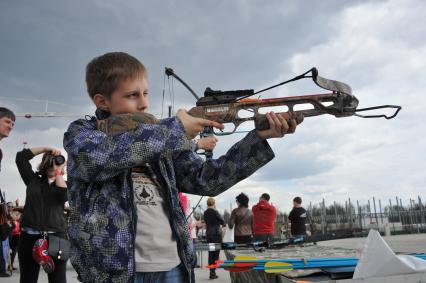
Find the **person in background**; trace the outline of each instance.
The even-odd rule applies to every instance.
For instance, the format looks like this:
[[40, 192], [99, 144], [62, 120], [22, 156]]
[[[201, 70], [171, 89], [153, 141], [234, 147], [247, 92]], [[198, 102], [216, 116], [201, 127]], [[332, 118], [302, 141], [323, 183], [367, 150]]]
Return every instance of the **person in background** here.
[[253, 241], [260, 241], [262, 242], [267, 241], [269, 242], [273, 240], [275, 229], [275, 221], [277, 212], [275, 207], [269, 203], [270, 195], [266, 193], [261, 195], [258, 203], [252, 207], [253, 219]]
[[238, 207], [232, 210], [228, 226], [231, 230], [235, 225], [234, 236], [234, 242], [238, 244], [250, 243], [252, 240], [252, 224], [253, 219], [251, 210], [248, 207], [249, 199], [247, 195], [241, 192], [236, 198], [236, 202]]
[[[18, 253], [21, 283], [34, 283], [38, 281], [40, 266], [33, 258], [33, 248], [36, 241], [44, 237], [45, 233], [59, 237], [66, 238], [66, 225], [64, 213], [64, 204], [67, 200], [67, 185], [63, 177], [64, 171], [65, 159], [61, 154], [60, 150], [52, 147], [36, 147], [29, 149], [24, 149], [16, 154], [16, 164], [23, 181], [27, 187], [26, 190], [26, 198], [21, 225], [21, 234], [19, 242]], [[48, 277], [49, 283], [66, 283], [66, 261], [55, 260], [49, 257], [45, 258], [51, 261], [42, 264], [45, 271], [49, 272]], [[37, 169], [37, 171], [33, 171], [30, 160], [39, 154], [43, 154], [42, 160]], [[54, 271], [50, 270], [54, 265]], [[54, 264], [51, 263], [52, 259]]]
[[[206, 226], [206, 241], [209, 243], [222, 243], [222, 237], [221, 228], [224, 224], [224, 220], [215, 207], [215, 199], [211, 197], [207, 201], [207, 205], [208, 207], [204, 213], [204, 219]], [[216, 251], [209, 251], [208, 262], [209, 265], [214, 264], [219, 258], [220, 250]], [[216, 274], [215, 269], [210, 269], [210, 274], [209, 279], [217, 279], [218, 277]]]
[[290, 234], [290, 238], [294, 241], [304, 241], [306, 236], [306, 229], [307, 211], [300, 205], [302, 205], [302, 201], [301, 197], [295, 197], [293, 200], [293, 208], [290, 212], [288, 219], [289, 224], [291, 224]]
[[[4, 107], [0, 107], [0, 141], [3, 139], [8, 137], [13, 129], [16, 118], [15, 114], [10, 110]], [[3, 239], [0, 239], [0, 277], [7, 277], [11, 275], [6, 272], [6, 261], [8, 261], [9, 253], [9, 241], [8, 236]], [[8, 214], [7, 208], [4, 197], [0, 189], [0, 204], [2, 211], [3, 215], [0, 221], [2, 226], [0, 228], [0, 234], [4, 235], [8, 234], [10, 229], [7, 218]], [[1, 170], [1, 162], [3, 158], [3, 153], [0, 147], [0, 172]]]
[[11, 276], [11, 274], [6, 268], [8, 264], [9, 260], [9, 244], [10, 226], [8, 221], [6, 205], [5, 203], [0, 201], [0, 277], [7, 277]]
[[11, 230], [12, 228], [10, 241], [11, 257], [10, 267], [9, 269], [15, 270], [17, 269], [13, 266], [15, 257], [17, 253], [20, 235], [21, 234], [20, 219], [20, 213], [17, 211], [12, 211], [11, 216], [12, 220], [11, 221]]
[[[0, 140], [1, 140], [8, 137], [14, 126], [15, 121], [16, 117], [14, 113], [10, 110], [6, 108], [2, 107], [0, 107]], [[0, 172], [1, 170], [1, 163], [3, 155], [3, 154], [0, 148]]]

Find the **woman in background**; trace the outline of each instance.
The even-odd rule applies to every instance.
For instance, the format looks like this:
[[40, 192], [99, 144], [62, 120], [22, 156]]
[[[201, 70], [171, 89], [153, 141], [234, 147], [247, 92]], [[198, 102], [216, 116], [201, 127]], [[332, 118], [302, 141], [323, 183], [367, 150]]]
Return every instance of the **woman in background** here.
[[231, 230], [235, 225], [234, 236], [234, 242], [238, 244], [251, 243], [252, 239], [252, 219], [253, 219], [251, 210], [248, 207], [249, 199], [247, 195], [241, 192], [236, 198], [236, 202], [238, 206], [237, 208], [233, 209], [229, 221], [228, 226]]
[[[215, 206], [215, 199], [211, 197], [207, 201], [207, 205], [208, 207], [204, 213], [204, 219], [206, 226], [206, 241], [209, 243], [222, 243], [222, 225], [224, 225], [224, 221], [222, 217], [216, 209]], [[220, 250], [216, 251], [209, 251], [208, 264], [210, 265], [215, 263], [215, 261], [219, 259]], [[219, 277], [215, 274], [215, 269], [210, 269], [210, 279], [215, 279]]]
[[[16, 154], [16, 163], [20, 174], [26, 186], [26, 198], [21, 225], [21, 234], [19, 243], [18, 254], [20, 273], [20, 283], [37, 283], [40, 266], [32, 257], [32, 250], [36, 241], [42, 238], [44, 233], [51, 234], [62, 238], [66, 238], [66, 225], [64, 213], [64, 204], [67, 200], [67, 186], [63, 177], [64, 172], [65, 158], [61, 155], [60, 150], [50, 147], [37, 147], [29, 149], [24, 149]], [[48, 274], [49, 283], [66, 283], [66, 261], [53, 259], [47, 255], [43, 264], [43, 268]], [[30, 160], [39, 154], [43, 154], [42, 160], [36, 172], [31, 167]]]

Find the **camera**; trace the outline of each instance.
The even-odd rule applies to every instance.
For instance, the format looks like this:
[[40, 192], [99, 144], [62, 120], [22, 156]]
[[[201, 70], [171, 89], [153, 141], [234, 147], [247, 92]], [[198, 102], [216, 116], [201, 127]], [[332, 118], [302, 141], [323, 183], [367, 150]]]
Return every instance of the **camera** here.
[[50, 166], [48, 167], [53, 167], [54, 164], [58, 166], [59, 166], [65, 163], [65, 157], [61, 155], [56, 155], [58, 156], [50, 156], [48, 162], [46, 163]]

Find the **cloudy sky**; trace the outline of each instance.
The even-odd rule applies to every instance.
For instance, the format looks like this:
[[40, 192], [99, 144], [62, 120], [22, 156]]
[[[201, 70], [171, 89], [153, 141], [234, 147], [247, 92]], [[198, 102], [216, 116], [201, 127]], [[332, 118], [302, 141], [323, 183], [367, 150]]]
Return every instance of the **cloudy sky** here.
[[[299, 1], [224, 1], [140, 1], [82, 0], [68, 1], [41, 0], [37, 1], [0, 1], [0, 104], [20, 113], [53, 112], [76, 115], [74, 117], [18, 118], [12, 135], [0, 142], [4, 153], [0, 185], [10, 199], [25, 199], [25, 188], [14, 163], [15, 154], [26, 142], [29, 147], [49, 145], [61, 148], [63, 133], [71, 121], [95, 111], [85, 90], [84, 67], [91, 58], [110, 51], [125, 51], [139, 58], [149, 69], [150, 111], [158, 115], [174, 100], [174, 109], [189, 108], [195, 104], [194, 97], [174, 80], [174, 99], [170, 97], [168, 80], [164, 78], [164, 67], [171, 67], [201, 96], [207, 86], [223, 90], [252, 88], [257, 90], [290, 78], [315, 66], [322, 76], [348, 83], [363, 107], [387, 104], [401, 105], [403, 109], [396, 119], [363, 119], [355, 117], [337, 119], [331, 116], [307, 118], [294, 135], [269, 141], [276, 154], [276, 158], [248, 179], [240, 183], [218, 197], [218, 207], [222, 209], [234, 204], [234, 197], [242, 191], [248, 193], [252, 205], [261, 193], [268, 192], [279, 209], [289, 211], [292, 197], [299, 195], [307, 202], [318, 203], [324, 198], [328, 205], [334, 201], [343, 202], [349, 198], [364, 203], [373, 197], [387, 203], [389, 198], [401, 197], [406, 204], [410, 198], [425, 197], [426, 169], [425, 125], [426, 110], [424, 69], [426, 65], [426, 2], [421, 0], [379, 1], [310, 1], [309, 5]], [[262, 94], [262, 98], [322, 93], [311, 81], [299, 82]], [[221, 138], [214, 155], [224, 154], [231, 144], [242, 138], [244, 133]], [[164, 104], [162, 97], [164, 87], [165, 91]], [[191, 197], [193, 203], [199, 198]]]

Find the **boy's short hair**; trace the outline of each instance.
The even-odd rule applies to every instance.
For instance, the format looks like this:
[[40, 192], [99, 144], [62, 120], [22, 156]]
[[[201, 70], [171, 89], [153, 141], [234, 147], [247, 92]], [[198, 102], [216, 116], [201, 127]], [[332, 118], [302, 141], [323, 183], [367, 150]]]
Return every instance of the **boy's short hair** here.
[[209, 197], [207, 200], [207, 205], [210, 206], [214, 206], [215, 204], [215, 199], [213, 197]]
[[248, 206], [249, 201], [249, 197], [245, 194], [244, 193], [240, 193], [236, 198], [236, 201], [238, 201], [241, 207], [242, 206], [247, 208]]
[[301, 197], [296, 197], [293, 199], [293, 203], [294, 202], [298, 204], [301, 204], [302, 202], [302, 201]]
[[7, 108], [3, 107], [0, 107], [0, 119], [4, 117], [7, 117], [13, 120], [14, 121], [16, 120], [16, 116], [15, 115], [12, 111]]
[[263, 193], [261, 196], [261, 198], [266, 200], [267, 201], [271, 200], [270, 199], [270, 195], [266, 193]]
[[111, 95], [118, 87], [121, 82], [128, 79], [134, 79], [141, 76], [146, 76], [147, 71], [144, 65], [136, 58], [124, 52], [111, 52], [100, 56], [96, 57], [90, 61], [86, 67], [86, 84], [89, 95], [92, 99], [97, 94], [101, 94], [109, 98]]

